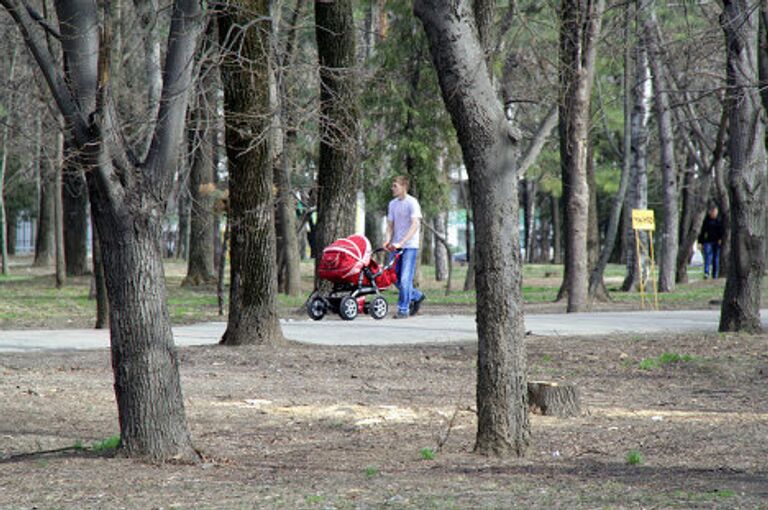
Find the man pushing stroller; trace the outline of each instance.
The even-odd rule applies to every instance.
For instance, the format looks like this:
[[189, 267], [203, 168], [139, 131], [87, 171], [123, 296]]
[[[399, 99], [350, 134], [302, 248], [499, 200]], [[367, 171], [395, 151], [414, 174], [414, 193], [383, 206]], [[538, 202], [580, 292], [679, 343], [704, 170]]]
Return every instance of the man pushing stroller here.
[[420, 226], [422, 215], [418, 199], [408, 194], [409, 178], [401, 175], [394, 178], [391, 187], [393, 198], [388, 205], [387, 225], [384, 248], [388, 250], [395, 250], [402, 249], [402, 253], [396, 266], [397, 276], [397, 287], [399, 291], [398, 308], [395, 318], [400, 319], [418, 313], [421, 304], [425, 299], [425, 295], [417, 288], [413, 287], [413, 281], [419, 249], [420, 233]]

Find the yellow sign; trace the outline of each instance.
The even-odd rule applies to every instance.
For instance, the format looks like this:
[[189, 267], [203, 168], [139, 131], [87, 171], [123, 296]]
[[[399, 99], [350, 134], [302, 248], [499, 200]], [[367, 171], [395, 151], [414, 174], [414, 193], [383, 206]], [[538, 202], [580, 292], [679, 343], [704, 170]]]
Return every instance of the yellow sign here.
[[651, 231], [655, 231], [654, 211], [650, 210], [632, 209], [632, 228], [636, 230]]

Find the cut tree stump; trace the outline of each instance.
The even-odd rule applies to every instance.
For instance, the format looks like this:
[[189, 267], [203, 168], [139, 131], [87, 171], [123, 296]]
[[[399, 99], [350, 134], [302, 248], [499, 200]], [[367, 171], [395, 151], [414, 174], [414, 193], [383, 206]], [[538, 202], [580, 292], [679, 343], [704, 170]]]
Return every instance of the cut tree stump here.
[[529, 405], [531, 412], [548, 416], [567, 417], [577, 416], [581, 414], [581, 410], [580, 395], [578, 390], [574, 385], [568, 384], [562, 384], [554, 382], [538, 382], [528, 382], [527, 386]]

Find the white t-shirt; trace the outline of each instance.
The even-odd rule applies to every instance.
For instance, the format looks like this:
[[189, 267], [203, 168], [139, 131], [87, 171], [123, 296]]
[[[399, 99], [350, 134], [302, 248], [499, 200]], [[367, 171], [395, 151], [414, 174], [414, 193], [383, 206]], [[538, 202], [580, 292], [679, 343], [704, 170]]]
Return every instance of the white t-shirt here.
[[[420, 205], [416, 198], [408, 194], [402, 199], [395, 198], [390, 201], [388, 209], [388, 221], [393, 223], [393, 235], [391, 241], [393, 243], [400, 243], [410, 228], [414, 218], [422, 219], [422, 215]], [[403, 245], [403, 248], [419, 248], [420, 234], [420, 222], [415, 234]]]

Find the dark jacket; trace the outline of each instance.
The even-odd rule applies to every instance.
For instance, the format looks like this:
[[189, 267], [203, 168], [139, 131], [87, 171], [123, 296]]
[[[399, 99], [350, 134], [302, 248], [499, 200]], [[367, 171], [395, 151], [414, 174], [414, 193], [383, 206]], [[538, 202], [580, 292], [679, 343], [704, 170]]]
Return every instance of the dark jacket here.
[[704, 220], [698, 239], [698, 243], [718, 243], [722, 240], [724, 233], [724, 227], [719, 215], [714, 219], [707, 215]]

